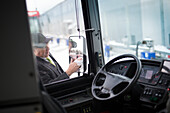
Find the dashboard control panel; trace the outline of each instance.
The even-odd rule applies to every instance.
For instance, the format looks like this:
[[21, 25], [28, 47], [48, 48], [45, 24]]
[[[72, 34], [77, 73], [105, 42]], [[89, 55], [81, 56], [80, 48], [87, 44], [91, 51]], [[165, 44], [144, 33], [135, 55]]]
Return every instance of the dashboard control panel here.
[[85, 91], [87, 90], [84, 91], [75, 93], [75, 94], [67, 96], [62, 98], [58, 98], [59, 101], [61, 105], [65, 108], [68, 113], [93, 113], [93, 109], [92, 102], [93, 99], [90, 93], [89, 94], [89, 90]]
[[[169, 60], [157, 61], [153, 61], [141, 60], [142, 64], [142, 70], [140, 75], [137, 81], [138, 84], [141, 85], [141, 86], [143, 90], [142, 94], [140, 94], [140, 101], [146, 103], [148, 103], [148, 105], [158, 105], [166, 100], [168, 96], [168, 92], [170, 92], [170, 62]], [[134, 74], [136, 74], [131, 71], [136, 69], [136, 63], [132, 62], [124, 61], [126, 62], [120, 62], [110, 65], [107, 69], [108, 72], [124, 75], [130, 78], [133, 77]]]
[[165, 93], [165, 90], [161, 89], [157, 89], [149, 87], [145, 87], [144, 91], [140, 98], [141, 101], [149, 102], [154, 103], [158, 103], [160, 101], [162, 101], [160, 100], [164, 97]]
[[159, 67], [146, 65], [143, 65], [142, 71], [138, 80], [140, 82], [149, 84], [153, 85], [157, 84], [161, 76], [161, 73], [159, 73]]
[[170, 61], [165, 60], [165, 61], [161, 62], [163, 63], [159, 66], [143, 65], [143, 69], [141, 74], [138, 80], [138, 82], [144, 85], [145, 86], [143, 92], [140, 97], [140, 100], [143, 102], [147, 102], [151, 104], [158, 104], [163, 102], [166, 101], [168, 94], [170, 86], [170, 72], [169, 74], [170, 66]]

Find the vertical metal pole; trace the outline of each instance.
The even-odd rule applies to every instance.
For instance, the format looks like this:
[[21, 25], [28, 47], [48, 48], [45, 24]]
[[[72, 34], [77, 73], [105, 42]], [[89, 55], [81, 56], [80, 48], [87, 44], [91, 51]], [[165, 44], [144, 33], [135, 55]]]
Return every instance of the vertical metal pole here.
[[160, 11], [161, 25], [161, 29], [162, 41], [162, 45], [166, 46], [165, 45], [165, 30], [164, 23], [165, 25], [164, 20], [164, 11], [163, 0], [160, 0]]

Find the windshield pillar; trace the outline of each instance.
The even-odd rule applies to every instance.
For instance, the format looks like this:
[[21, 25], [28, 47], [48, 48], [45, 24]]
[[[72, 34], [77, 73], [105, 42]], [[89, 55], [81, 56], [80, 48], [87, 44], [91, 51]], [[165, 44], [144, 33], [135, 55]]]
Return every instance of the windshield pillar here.
[[99, 16], [98, 5], [98, 1], [96, 0], [82, 0], [82, 7], [84, 19], [85, 29], [87, 43], [89, 59], [89, 73], [94, 73], [94, 74], [104, 65], [103, 48], [101, 32], [100, 21]]

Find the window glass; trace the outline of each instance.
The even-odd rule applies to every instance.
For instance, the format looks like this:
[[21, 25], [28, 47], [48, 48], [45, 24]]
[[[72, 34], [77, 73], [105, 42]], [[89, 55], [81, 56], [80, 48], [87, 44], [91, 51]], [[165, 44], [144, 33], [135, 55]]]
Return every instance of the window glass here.
[[[26, 3], [27, 3], [27, 7], [29, 20], [31, 33], [32, 33], [32, 37], [33, 45], [36, 44], [43, 47], [36, 36], [33, 36], [34, 33], [41, 33], [46, 37], [51, 39], [49, 43], [50, 52], [60, 65], [63, 69], [65, 71], [68, 69], [69, 65], [69, 37], [72, 36], [78, 36], [80, 35], [85, 37], [83, 19], [81, 5], [81, 1], [77, 0], [27, 0]], [[70, 76], [70, 78], [73, 78], [78, 76], [77, 72]], [[74, 52], [78, 51], [80, 50], [75, 50], [78, 48], [74, 48]], [[80, 28], [80, 32], [76, 29]], [[83, 53], [83, 51], [82, 51], [78, 53]]]
[[170, 1], [168, 0], [120, 0], [122, 1], [116, 0], [98, 0], [99, 2], [99, 9], [101, 25], [104, 48], [105, 57], [105, 61], [107, 62], [111, 59], [118, 55], [126, 53], [128, 53], [136, 55], [140, 58], [147, 59], [160, 59], [164, 58], [169, 59], [170, 57], [170, 20]]

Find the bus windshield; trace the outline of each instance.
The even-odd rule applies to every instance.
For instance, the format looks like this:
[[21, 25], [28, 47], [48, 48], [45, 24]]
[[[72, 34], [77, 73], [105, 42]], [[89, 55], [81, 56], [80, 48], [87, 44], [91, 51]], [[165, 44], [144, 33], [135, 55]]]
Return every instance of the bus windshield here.
[[128, 53], [136, 55], [140, 58], [145, 59], [160, 59], [164, 58], [166, 59], [170, 59], [170, 23], [169, 21], [170, 17], [169, 12], [170, 14], [170, 1], [168, 0], [120, 0], [122, 1], [114, 0], [98, 0], [99, 4], [99, 9], [102, 33], [104, 52], [105, 56], [105, 60], [106, 62], [118, 55], [126, 53]]

